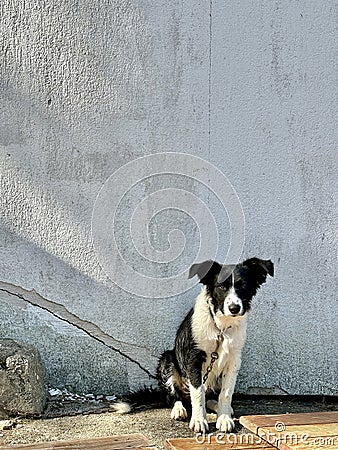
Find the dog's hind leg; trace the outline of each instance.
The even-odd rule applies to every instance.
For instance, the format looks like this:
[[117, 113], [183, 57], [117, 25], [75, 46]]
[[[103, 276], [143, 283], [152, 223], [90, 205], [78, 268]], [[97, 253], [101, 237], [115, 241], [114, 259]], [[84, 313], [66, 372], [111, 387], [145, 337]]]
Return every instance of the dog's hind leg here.
[[[211, 411], [216, 412], [214, 413], [218, 414], [218, 401], [213, 399], [208, 399], [206, 405], [207, 403], [207, 408]], [[232, 417], [234, 414], [234, 412], [232, 407], [230, 407]]]
[[175, 389], [173, 383], [173, 375], [175, 368], [175, 357], [173, 351], [165, 351], [162, 355], [159, 361], [157, 368], [157, 378], [159, 383], [161, 387], [165, 389], [168, 394], [173, 397], [175, 396]]
[[187, 419], [188, 415], [188, 414], [185, 407], [183, 405], [182, 401], [178, 400], [176, 400], [171, 412], [171, 418], [175, 420], [183, 420]]
[[178, 387], [179, 383], [179, 376], [177, 370], [175, 366], [175, 356], [173, 351], [167, 351], [162, 354], [159, 362], [157, 372], [158, 379], [160, 383], [165, 389], [167, 391], [170, 403], [174, 402], [174, 404], [171, 413], [171, 418], [177, 420], [185, 420], [188, 416], [187, 411], [182, 402], [182, 394]]
[[218, 409], [218, 401], [213, 399], [208, 399], [206, 403], [207, 409], [208, 409], [216, 413], [217, 415]]

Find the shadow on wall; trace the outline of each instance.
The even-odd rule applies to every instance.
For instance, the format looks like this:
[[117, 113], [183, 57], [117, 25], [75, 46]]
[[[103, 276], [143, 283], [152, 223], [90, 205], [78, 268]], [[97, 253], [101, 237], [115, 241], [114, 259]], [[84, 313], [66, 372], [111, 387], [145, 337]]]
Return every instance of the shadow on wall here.
[[[134, 298], [130, 297], [130, 301], [134, 302], [133, 311], [140, 318], [137, 330], [130, 318], [130, 311], [126, 307], [125, 299], [116, 286], [107, 287], [56, 257], [4, 228], [2, 229], [3, 257], [0, 280], [15, 280], [16, 285], [0, 281], [0, 321], [2, 325], [2, 336], [26, 341], [35, 345], [41, 353], [47, 368], [48, 383], [55, 386], [67, 385], [79, 390], [92, 390], [112, 392], [126, 392], [126, 383], [131, 384], [151, 379], [148, 375], [156, 370], [157, 357], [153, 354], [159, 354], [163, 349], [163, 335], [155, 338], [156, 330], [149, 326], [149, 320], [158, 321], [161, 310], [157, 300]], [[11, 263], [14, 254], [17, 264]], [[25, 289], [19, 286], [23, 284]]]
[[[73, 149], [69, 157], [65, 147], [57, 149], [58, 143], [65, 145], [65, 141], [81, 142], [81, 138], [46, 109], [37, 101], [31, 101], [7, 86], [2, 92], [6, 97], [8, 116], [6, 120], [11, 127], [0, 130], [0, 138], [4, 145], [1, 150], [0, 161], [2, 168], [0, 205], [3, 212], [3, 255], [0, 279], [6, 292], [2, 291], [7, 298], [0, 314], [5, 336], [21, 339], [36, 345], [43, 355], [52, 384], [58, 383], [62, 380], [75, 386], [92, 386], [92, 379], [101, 379], [99, 387], [105, 384], [102, 375], [86, 378], [85, 372], [91, 369], [78, 361], [87, 360], [90, 364], [95, 354], [97, 367], [103, 364], [98, 355], [103, 352], [107, 374], [106, 386], [115, 378], [122, 385], [148, 377], [147, 373], [153, 372], [157, 361], [153, 354], [159, 355], [164, 348], [173, 345], [168, 336], [168, 330], [175, 330], [181, 318], [190, 307], [193, 296], [170, 300], [170, 305], [165, 305], [158, 300], [140, 298], [123, 292], [108, 279], [99, 266], [90, 238], [90, 218], [94, 201], [103, 180], [121, 165], [121, 161], [107, 153], [101, 168], [93, 160], [91, 166], [78, 167], [73, 158], [77, 151]], [[99, 349], [69, 324], [76, 323], [95, 339], [116, 350]], [[63, 321], [52, 318], [32, 304], [43, 306], [48, 310]], [[40, 296], [25, 292], [16, 287], [36, 290]], [[136, 157], [131, 151], [129, 155], [123, 154], [123, 162]], [[137, 328], [131, 318], [130, 305], [132, 305], [132, 315], [137, 315]], [[99, 140], [99, 144], [106, 152], [109, 144]], [[79, 364], [84, 368], [80, 376], [75, 369]], [[88, 151], [89, 143], [85, 140], [84, 152]], [[115, 362], [108, 362], [113, 355], [118, 368], [114, 368]], [[149, 328], [149, 321], [157, 325]], [[79, 340], [83, 341], [83, 346], [76, 344]], [[55, 171], [56, 159], [59, 165]], [[127, 360], [119, 354], [127, 355]], [[65, 179], [59, 177], [63, 172]], [[16, 326], [19, 320], [21, 327]]]

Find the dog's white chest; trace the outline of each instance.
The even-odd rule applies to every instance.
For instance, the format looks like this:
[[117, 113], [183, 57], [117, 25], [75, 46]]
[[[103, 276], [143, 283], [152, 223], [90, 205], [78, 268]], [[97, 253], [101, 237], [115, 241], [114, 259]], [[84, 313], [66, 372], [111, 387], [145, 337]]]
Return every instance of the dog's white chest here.
[[218, 363], [217, 365], [221, 372], [227, 364], [236, 355], [241, 353], [246, 337], [246, 323], [244, 323], [239, 326], [241, 327], [233, 328], [233, 327], [229, 329], [222, 334], [218, 352]]
[[[219, 333], [216, 340], [212, 340], [205, 342], [204, 350], [206, 353], [207, 357], [202, 369], [203, 374], [209, 372], [206, 380], [205, 381], [205, 385], [207, 389], [213, 389], [217, 388], [217, 385], [222, 374], [231, 368], [231, 366], [237, 365], [240, 360], [242, 349], [244, 345], [246, 337], [246, 322], [244, 322], [238, 327], [232, 327], [221, 334]], [[211, 358], [213, 352], [217, 352], [217, 358], [212, 365]]]
[[[194, 313], [192, 319], [192, 330], [194, 339], [199, 349], [203, 350], [206, 354], [206, 360], [203, 364], [202, 368], [203, 374], [209, 372], [206, 386], [212, 389], [215, 385], [219, 376], [240, 358], [241, 352], [245, 342], [246, 337], [247, 317], [246, 315], [239, 317], [225, 317], [227, 316], [213, 318], [211, 314], [205, 298], [205, 291], [202, 291], [199, 297], [197, 297]], [[217, 352], [218, 357], [211, 367], [211, 353]]]

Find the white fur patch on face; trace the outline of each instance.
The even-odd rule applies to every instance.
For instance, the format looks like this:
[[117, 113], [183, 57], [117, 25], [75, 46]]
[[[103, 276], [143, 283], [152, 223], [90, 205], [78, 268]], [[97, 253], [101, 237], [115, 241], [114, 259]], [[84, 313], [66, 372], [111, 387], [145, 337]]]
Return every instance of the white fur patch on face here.
[[[207, 294], [206, 288], [203, 287], [196, 300], [193, 317], [192, 318], [192, 327], [193, 337], [199, 347], [208, 353], [215, 351], [215, 346], [218, 339], [220, 330], [226, 330], [231, 327], [232, 331], [237, 330], [240, 336], [240, 340], [244, 345], [246, 325], [247, 318], [247, 314], [234, 316], [232, 315], [226, 315], [219, 311], [216, 313], [211, 314], [211, 305], [209, 301], [210, 299]], [[238, 334], [236, 331], [236, 337]]]
[[228, 294], [227, 295], [224, 300], [224, 315], [228, 316], [241, 315], [243, 312], [243, 305], [242, 301], [237, 295], [235, 291], [234, 287], [231, 287]]

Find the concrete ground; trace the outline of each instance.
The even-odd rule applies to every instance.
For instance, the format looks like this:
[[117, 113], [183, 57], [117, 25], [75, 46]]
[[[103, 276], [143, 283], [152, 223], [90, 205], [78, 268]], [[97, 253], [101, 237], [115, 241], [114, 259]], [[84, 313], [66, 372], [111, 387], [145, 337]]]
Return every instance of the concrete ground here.
[[[163, 448], [165, 439], [177, 437], [194, 437], [194, 433], [189, 428], [187, 422], [179, 422], [170, 420], [170, 409], [146, 409], [124, 415], [113, 413], [102, 412], [103, 408], [96, 405], [87, 408], [81, 407], [75, 402], [68, 402], [57, 408], [49, 403], [43, 418], [37, 419], [23, 419], [19, 421], [15, 421], [12, 429], [0, 431], [0, 446], [58, 440], [82, 439], [138, 432], [142, 433], [154, 444], [159, 448]], [[233, 405], [236, 417], [253, 414], [280, 414], [298, 412], [331, 411], [337, 409], [337, 399], [330, 399], [277, 398], [238, 398], [234, 400]], [[215, 432], [215, 425], [216, 415], [209, 413], [208, 418], [210, 426], [210, 432]], [[241, 433], [247, 431], [237, 422], [235, 431]]]

